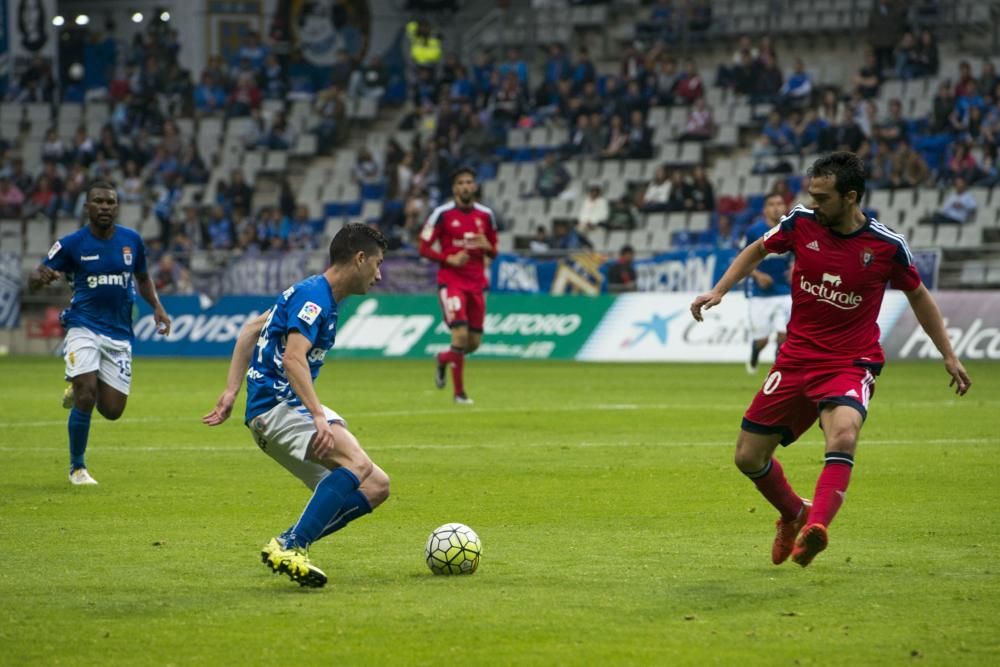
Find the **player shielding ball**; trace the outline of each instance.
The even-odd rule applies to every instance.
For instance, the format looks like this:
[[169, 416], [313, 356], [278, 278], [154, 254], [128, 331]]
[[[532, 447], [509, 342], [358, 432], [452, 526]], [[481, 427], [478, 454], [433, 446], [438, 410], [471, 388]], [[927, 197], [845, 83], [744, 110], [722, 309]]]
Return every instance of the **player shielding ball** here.
[[[796, 258], [792, 278], [792, 311], [787, 340], [780, 349], [778, 359], [745, 414], [735, 453], [735, 464], [780, 513], [771, 559], [777, 565], [790, 558], [805, 567], [828, 546], [828, 528], [843, 502], [852, 471], [859, 436], [884, 360], [876, 322], [887, 284], [904, 291], [915, 316], [940, 353], [957, 394], [965, 395], [972, 381], [952, 349], [940, 311], [917, 271], [905, 240], [873, 218], [867, 218], [858, 206], [865, 189], [864, 166], [854, 153], [840, 152], [818, 159], [810, 169], [812, 210], [797, 206], [777, 226], [740, 253], [713, 289], [695, 299], [690, 308], [695, 321], [702, 321], [702, 310], [718, 305], [727, 292], [754, 269], [768, 253], [793, 252]], [[774, 453], [778, 445], [789, 446], [816, 421], [817, 415], [825, 437], [825, 464], [818, 479], [811, 505], [791, 488]]]
[[29, 278], [29, 289], [37, 289], [66, 274], [72, 282], [73, 294], [69, 307], [62, 312], [61, 320], [67, 331], [64, 345], [65, 375], [72, 383], [64, 395], [63, 406], [70, 409], [68, 421], [70, 460], [69, 481], [75, 485], [94, 485], [98, 482], [90, 475], [85, 462], [92, 412], [95, 406], [100, 414], [108, 420], [117, 420], [124, 413], [132, 379], [132, 311], [136, 290], [152, 308], [158, 334], [169, 335], [170, 319], [160, 303], [154, 284], [147, 270], [146, 251], [141, 237], [136, 231], [114, 224], [118, 211], [117, 191], [109, 181], [94, 181], [87, 189], [85, 208], [88, 221], [81, 229], [58, 240], [49, 251], [46, 258]]
[[[787, 326], [791, 311], [791, 293], [790, 276], [794, 256], [790, 252], [778, 255], [770, 254], [757, 265], [746, 282], [751, 349], [746, 368], [749, 373], [756, 372], [760, 354], [767, 345], [771, 335], [775, 334], [775, 345], [779, 348], [786, 338]], [[786, 211], [784, 199], [777, 193], [772, 193], [765, 198], [763, 217], [746, 230], [746, 246], [751, 245], [779, 223]]]
[[374, 464], [338, 414], [322, 404], [313, 385], [335, 340], [339, 306], [347, 296], [366, 293], [379, 279], [387, 242], [380, 232], [357, 222], [341, 229], [330, 243], [330, 267], [321, 274], [312, 276], [285, 290], [271, 309], [243, 326], [237, 338], [224, 390], [213, 410], [201, 419], [208, 426], [220, 425], [230, 416], [245, 374], [248, 388], [244, 422], [259, 447], [314, 492], [297, 521], [279, 536], [271, 539], [260, 554], [267, 567], [305, 586], [323, 587], [328, 577], [310, 561], [307, 549], [312, 543], [344, 527], [348, 523], [367, 514], [389, 497], [389, 477]]
[[479, 348], [482, 339], [486, 308], [485, 293], [487, 289], [486, 260], [497, 255], [497, 241], [495, 217], [491, 209], [475, 201], [476, 189], [475, 172], [469, 168], [459, 168], [452, 176], [453, 200], [435, 209], [428, 218], [421, 232], [419, 249], [422, 256], [439, 263], [438, 278], [439, 298], [444, 320], [451, 332], [451, 348], [437, 355], [435, 382], [438, 388], [444, 388], [446, 381], [446, 368], [451, 365], [455, 403], [472, 404], [464, 388], [464, 357]]

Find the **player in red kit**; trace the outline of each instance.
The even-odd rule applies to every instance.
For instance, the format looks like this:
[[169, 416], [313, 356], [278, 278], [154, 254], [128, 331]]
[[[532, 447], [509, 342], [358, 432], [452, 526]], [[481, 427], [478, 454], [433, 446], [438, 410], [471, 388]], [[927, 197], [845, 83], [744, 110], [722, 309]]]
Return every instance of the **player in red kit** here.
[[439, 263], [438, 280], [439, 298], [444, 319], [451, 331], [451, 349], [437, 355], [436, 386], [443, 389], [446, 382], [446, 367], [451, 366], [455, 402], [459, 404], [473, 404], [464, 389], [464, 358], [478, 348], [482, 339], [485, 310], [485, 291], [488, 286], [486, 274], [486, 258], [495, 258], [497, 243], [495, 217], [491, 210], [475, 201], [476, 188], [475, 173], [471, 168], [459, 168], [452, 176], [453, 200], [435, 209], [426, 221], [420, 236], [420, 255]]
[[[859, 210], [865, 187], [863, 163], [853, 153], [837, 152], [816, 161], [809, 172], [812, 210], [799, 206], [740, 254], [712, 290], [695, 298], [690, 309], [695, 320], [702, 321], [702, 310], [713, 307], [769, 253], [793, 252], [796, 259], [792, 277], [792, 307], [786, 340], [771, 371], [744, 416], [736, 447], [735, 464], [780, 513], [771, 559], [777, 565], [789, 557], [804, 568], [828, 545], [828, 528], [844, 500], [854, 462], [858, 438], [884, 359], [876, 321], [887, 285], [903, 290], [919, 323], [943, 356], [945, 368], [958, 395], [965, 395], [972, 381], [952, 349], [939, 308], [919, 276], [904, 238]], [[774, 453], [778, 445], [789, 446], [818, 419], [825, 437], [825, 464], [817, 482], [811, 505], [791, 488]]]

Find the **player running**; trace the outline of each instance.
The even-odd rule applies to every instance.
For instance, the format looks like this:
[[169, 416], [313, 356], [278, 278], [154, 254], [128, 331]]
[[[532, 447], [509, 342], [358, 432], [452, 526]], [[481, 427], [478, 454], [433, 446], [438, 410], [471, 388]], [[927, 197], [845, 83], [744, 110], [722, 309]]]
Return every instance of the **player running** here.
[[[828, 546], [828, 527], [845, 499], [859, 436], [884, 359], [876, 322], [887, 284], [904, 291], [918, 321], [944, 358], [945, 368], [958, 395], [964, 395], [972, 385], [969, 376], [952, 349], [939, 308], [920, 278], [904, 239], [859, 209], [865, 186], [863, 163], [853, 153], [837, 152], [816, 161], [810, 170], [812, 210], [797, 206], [758, 241], [743, 250], [712, 290], [696, 298], [690, 306], [694, 320], [702, 321], [702, 311], [718, 304], [735, 283], [744, 278], [770, 253], [793, 252], [796, 258], [792, 278], [792, 313], [787, 337], [776, 362], [744, 416], [736, 447], [735, 464], [780, 513], [771, 559], [777, 565], [789, 558], [804, 567]], [[773, 453], [779, 444], [789, 446], [816, 421], [817, 415], [825, 437], [825, 465], [816, 484], [812, 505], [793, 491]]]
[[[779, 348], [786, 338], [786, 331], [791, 309], [791, 286], [789, 282], [793, 259], [792, 252], [778, 255], [771, 254], [761, 261], [751, 273], [745, 284], [748, 303], [749, 325], [751, 337], [751, 353], [746, 366], [748, 373], [756, 373], [760, 352], [767, 346], [770, 336], [775, 333], [775, 345]], [[750, 245], [779, 223], [786, 210], [784, 200], [780, 194], [772, 193], [765, 198], [763, 217], [746, 230], [746, 246]]]
[[69, 481], [75, 485], [97, 485], [84, 463], [93, 407], [107, 420], [117, 420], [124, 413], [132, 379], [132, 312], [136, 290], [152, 308], [158, 334], [169, 335], [170, 319], [159, 301], [155, 286], [147, 270], [146, 251], [141, 237], [136, 231], [114, 224], [119, 209], [116, 187], [107, 181], [95, 181], [87, 188], [85, 208], [88, 223], [79, 230], [58, 240], [29, 279], [29, 289], [35, 290], [66, 274], [73, 286], [73, 297], [60, 317], [67, 331], [64, 344], [65, 375], [72, 383], [64, 395], [63, 406], [70, 409], [68, 424], [70, 459]]
[[[497, 255], [497, 242], [495, 217], [491, 209], [474, 201], [477, 188], [474, 170], [464, 166], [452, 174], [453, 200], [435, 209], [424, 225], [420, 239], [420, 255], [439, 263], [438, 277], [439, 299], [444, 319], [451, 331], [451, 346], [449, 350], [438, 354], [435, 381], [437, 388], [444, 388], [446, 381], [445, 373], [447, 366], [451, 365], [455, 404], [473, 404], [464, 389], [464, 359], [481, 345], [485, 313], [485, 292], [488, 287], [486, 272], [486, 260]], [[441, 250], [433, 248], [436, 242]]]
[[244, 324], [237, 338], [224, 390], [213, 410], [201, 419], [208, 426], [220, 425], [230, 416], [245, 374], [248, 388], [244, 422], [259, 447], [304, 483], [314, 493], [296, 522], [279, 536], [271, 539], [261, 552], [262, 561], [273, 571], [283, 573], [303, 586], [323, 587], [328, 577], [310, 561], [307, 550], [312, 543], [368, 513], [388, 499], [390, 478], [367, 455], [342, 418], [319, 401], [314, 385], [329, 349], [334, 346], [339, 306], [348, 295], [365, 293], [378, 281], [387, 241], [378, 231], [357, 222], [340, 229], [329, 246], [330, 266], [323, 274], [314, 275], [283, 291], [270, 311]]

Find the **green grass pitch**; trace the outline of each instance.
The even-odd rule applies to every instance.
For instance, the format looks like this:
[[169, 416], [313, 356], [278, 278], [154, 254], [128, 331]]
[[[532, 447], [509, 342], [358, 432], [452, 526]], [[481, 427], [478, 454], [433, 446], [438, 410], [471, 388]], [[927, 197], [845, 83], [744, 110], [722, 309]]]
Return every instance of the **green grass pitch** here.
[[[237, 418], [214, 430], [199, 424], [224, 383], [226, 361], [137, 359], [130, 406], [119, 423], [94, 419], [87, 461], [100, 487], [69, 486], [60, 359], [2, 359], [0, 395], [0, 665], [205, 664], [356, 664], [959, 665], [1000, 665], [1000, 373], [995, 365], [969, 364], [975, 385], [967, 398], [953, 396], [941, 364], [890, 364], [878, 385], [846, 504], [831, 529], [831, 546], [807, 569], [769, 564], [775, 514], [730, 462], [740, 417], [760, 381], [733, 365], [606, 365], [483, 362], [472, 358], [466, 367], [473, 408], [452, 406], [449, 394], [432, 388], [433, 363], [339, 361], [331, 357], [318, 384], [321, 399], [344, 416], [369, 453], [392, 476], [393, 497], [374, 514], [313, 547], [313, 558], [332, 578], [325, 590], [307, 590], [268, 572], [259, 561], [259, 546], [296, 519], [308, 496], [306, 489], [258, 450]], [[482, 536], [484, 552], [479, 571], [471, 577], [436, 577], [423, 564], [423, 545], [432, 528], [451, 521], [466, 522]], [[791, 484], [808, 497], [822, 465], [821, 433], [815, 428], [781, 455]]]

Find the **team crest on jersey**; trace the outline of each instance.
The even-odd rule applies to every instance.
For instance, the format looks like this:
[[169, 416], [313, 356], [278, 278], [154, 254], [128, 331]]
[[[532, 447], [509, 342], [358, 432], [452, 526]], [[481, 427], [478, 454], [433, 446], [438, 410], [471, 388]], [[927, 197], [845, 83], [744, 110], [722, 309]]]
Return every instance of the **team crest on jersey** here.
[[311, 301], [307, 301], [298, 313], [297, 317], [311, 326], [323, 309], [320, 306]]
[[133, 261], [133, 256], [131, 248], [128, 246], [124, 246], [122, 250], [123, 254], [123, 259], [126, 266], [131, 266]]
[[875, 258], [875, 254], [873, 250], [868, 247], [864, 247], [860, 254], [861, 263], [864, 268], [868, 268], [871, 264]]

